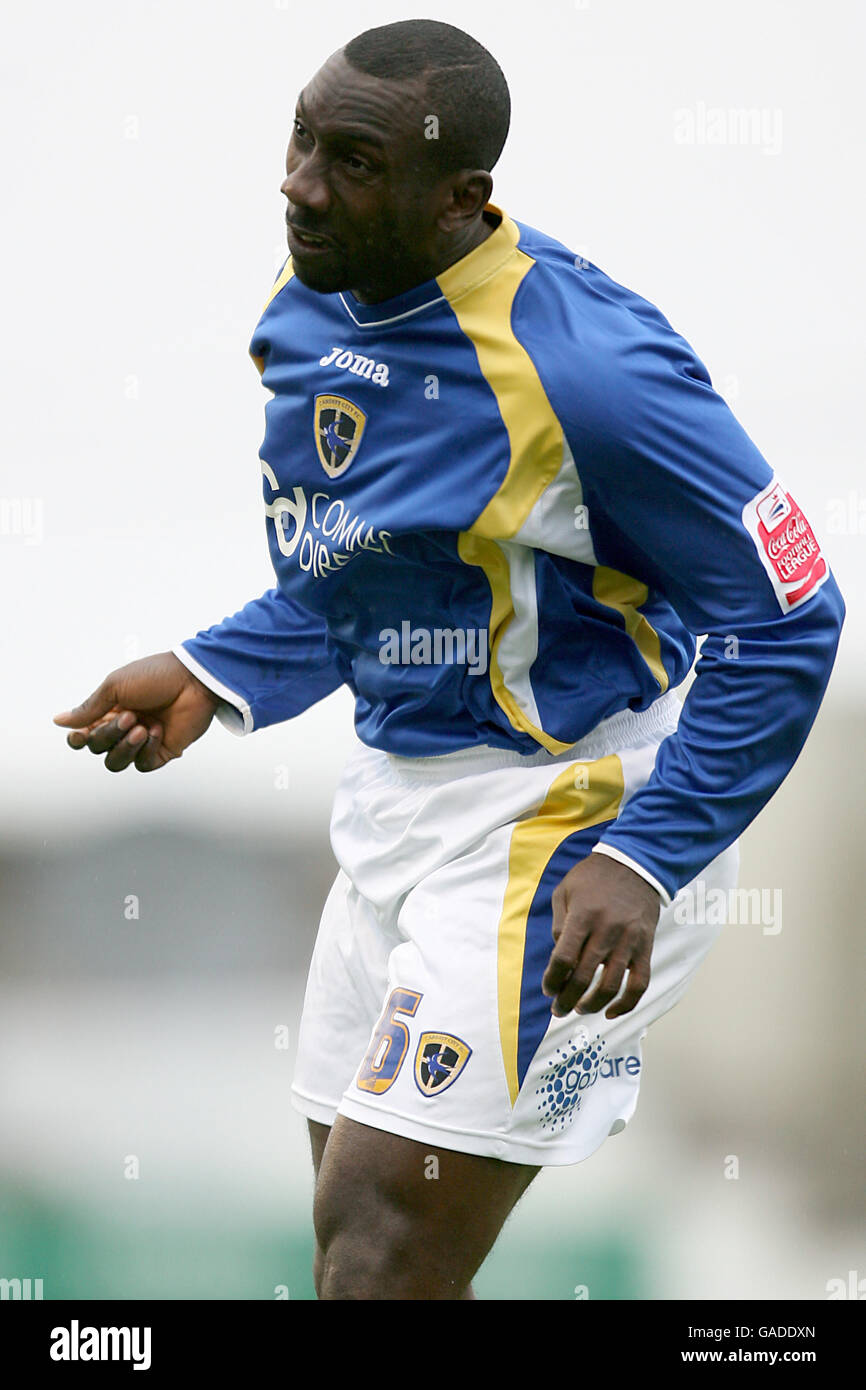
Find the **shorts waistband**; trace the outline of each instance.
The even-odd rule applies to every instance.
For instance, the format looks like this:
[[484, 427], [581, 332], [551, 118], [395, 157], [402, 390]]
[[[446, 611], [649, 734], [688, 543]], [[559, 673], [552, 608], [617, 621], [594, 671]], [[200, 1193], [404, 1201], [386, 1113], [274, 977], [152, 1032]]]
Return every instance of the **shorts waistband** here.
[[673, 691], [668, 691], [643, 711], [622, 710], [602, 721], [585, 736], [562, 753], [552, 754], [543, 749], [529, 755], [488, 745], [479, 745], [442, 754], [423, 757], [409, 757], [387, 753], [383, 754], [394, 773], [411, 777], [446, 780], [479, 772], [517, 766], [536, 767], [563, 762], [590, 760], [611, 755], [618, 750], [658, 737], [658, 741], [675, 731], [681, 709], [681, 702]]

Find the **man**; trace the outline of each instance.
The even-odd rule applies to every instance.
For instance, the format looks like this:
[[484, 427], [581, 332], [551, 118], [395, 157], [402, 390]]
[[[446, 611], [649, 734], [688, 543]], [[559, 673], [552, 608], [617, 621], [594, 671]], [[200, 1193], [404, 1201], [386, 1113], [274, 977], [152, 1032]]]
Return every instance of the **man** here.
[[[243, 734], [296, 715], [344, 682], [354, 691], [360, 741], [336, 794], [331, 839], [341, 869], [325, 908], [307, 986], [293, 1096], [309, 1122], [316, 1174], [316, 1285], [320, 1298], [472, 1298], [471, 1281], [510, 1211], [542, 1165], [578, 1162], [625, 1125], [636, 1107], [645, 1029], [677, 1000], [720, 929], [676, 926], [671, 899], [697, 881], [726, 888], [735, 882], [737, 837], [778, 787], [805, 741], [831, 670], [845, 607], [805, 516], [713, 390], [703, 365], [657, 310], [549, 237], [514, 221], [489, 200], [510, 111], [506, 82], [489, 53], [462, 31], [430, 20], [370, 29], [331, 57], [301, 92], [285, 167], [289, 257], [274, 285], [250, 346], [271, 397], [261, 458], [269, 543], [278, 586], [177, 648], [114, 671], [83, 705], [59, 717], [71, 745], [106, 754], [107, 768], [152, 771], [181, 754], [218, 717]], [[673, 691], [692, 667], [696, 634], [708, 634], [682, 713]]]

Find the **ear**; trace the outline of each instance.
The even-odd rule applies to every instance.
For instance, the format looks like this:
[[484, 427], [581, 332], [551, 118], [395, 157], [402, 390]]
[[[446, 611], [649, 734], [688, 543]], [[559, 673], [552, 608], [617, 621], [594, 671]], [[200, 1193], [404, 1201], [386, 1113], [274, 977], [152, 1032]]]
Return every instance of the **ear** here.
[[443, 189], [443, 201], [436, 222], [439, 229], [447, 234], [454, 234], [476, 219], [490, 199], [494, 182], [489, 172], [481, 170], [462, 170], [450, 177]]

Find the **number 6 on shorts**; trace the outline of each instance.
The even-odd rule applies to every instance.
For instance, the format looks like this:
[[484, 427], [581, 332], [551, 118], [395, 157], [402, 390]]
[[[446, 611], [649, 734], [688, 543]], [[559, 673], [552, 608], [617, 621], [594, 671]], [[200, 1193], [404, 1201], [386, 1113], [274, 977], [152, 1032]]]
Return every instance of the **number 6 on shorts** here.
[[360, 1068], [356, 1083], [361, 1090], [381, 1095], [393, 1084], [404, 1061], [409, 1043], [409, 1032], [406, 1026], [396, 1015], [414, 1016], [422, 997], [421, 992], [397, 987], [392, 991], [387, 1001], [382, 1015], [374, 1031], [369, 1048]]

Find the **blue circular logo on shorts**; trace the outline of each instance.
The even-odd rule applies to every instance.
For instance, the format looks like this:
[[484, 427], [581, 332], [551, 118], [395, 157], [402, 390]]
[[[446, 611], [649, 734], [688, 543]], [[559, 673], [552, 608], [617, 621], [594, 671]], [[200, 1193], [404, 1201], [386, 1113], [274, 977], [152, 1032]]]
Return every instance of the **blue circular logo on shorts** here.
[[555, 1130], [572, 1121], [581, 1103], [583, 1092], [597, 1080], [606, 1044], [600, 1034], [591, 1042], [584, 1036], [579, 1046], [570, 1039], [564, 1048], [557, 1049], [557, 1055], [549, 1060], [536, 1091], [538, 1116], [543, 1128]]

